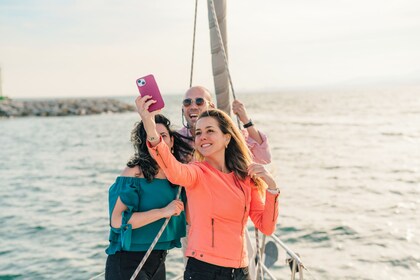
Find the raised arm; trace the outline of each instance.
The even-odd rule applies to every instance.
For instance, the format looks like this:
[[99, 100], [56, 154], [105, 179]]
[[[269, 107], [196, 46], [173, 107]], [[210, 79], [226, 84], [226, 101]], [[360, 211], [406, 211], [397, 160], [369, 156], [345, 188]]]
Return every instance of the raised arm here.
[[267, 137], [257, 129], [255, 125], [249, 116], [243, 103], [238, 100], [234, 100], [232, 104], [232, 109], [233, 113], [237, 115], [240, 121], [243, 123], [244, 129], [243, 133], [246, 139], [247, 145], [251, 152], [253, 156], [254, 161], [262, 164], [266, 164], [271, 162], [271, 155], [270, 150], [268, 144]]
[[198, 166], [185, 164], [178, 162], [176, 158], [172, 154], [169, 148], [161, 138], [156, 130], [155, 115], [160, 112], [158, 111], [149, 112], [148, 109], [151, 104], [155, 103], [155, 101], [150, 99], [150, 96], [138, 97], [136, 100], [136, 106], [143, 123], [147, 135], [149, 152], [151, 156], [155, 159], [159, 166], [164, 172], [169, 181], [187, 188], [194, 186], [201, 174], [201, 170]]

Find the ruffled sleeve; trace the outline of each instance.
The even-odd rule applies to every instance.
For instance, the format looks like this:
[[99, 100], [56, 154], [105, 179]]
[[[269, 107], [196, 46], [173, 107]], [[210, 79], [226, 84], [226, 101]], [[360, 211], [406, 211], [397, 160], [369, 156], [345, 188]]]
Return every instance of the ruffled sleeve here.
[[[128, 223], [133, 213], [139, 211], [139, 187], [132, 177], [118, 177], [115, 183], [111, 187], [109, 191], [109, 213], [110, 219], [114, 208], [118, 197], [119, 197], [123, 204], [127, 206], [127, 210], [122, 213], [122, 223], [120, 228], [115, 228], [111, 227], [111, 235], [121, 236], [120, 237], [120, 244], [122, 250], [130, 250], [131, 243], [132, 229], [132, 225]], [[110, 235], [110, 241], [115, 241], [115, 236], [112, 239]]]

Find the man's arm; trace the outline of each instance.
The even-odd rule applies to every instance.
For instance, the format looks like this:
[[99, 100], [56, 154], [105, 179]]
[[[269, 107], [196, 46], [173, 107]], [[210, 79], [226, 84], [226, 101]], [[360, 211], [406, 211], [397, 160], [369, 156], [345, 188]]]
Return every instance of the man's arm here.
[[266, 136], [257, 129], [255, 125], [249, 117], [245, 108], [244, 104], [238, 100], [234, 100], [232, 104], [232, 109], [233, 113], [237, 115], [239, 119], [243, 124], [245, 131], [243, 131], [248, 146], [253, 156], [254, 161], [258, 163], [267, 164], [271, 162], [271, 155]]

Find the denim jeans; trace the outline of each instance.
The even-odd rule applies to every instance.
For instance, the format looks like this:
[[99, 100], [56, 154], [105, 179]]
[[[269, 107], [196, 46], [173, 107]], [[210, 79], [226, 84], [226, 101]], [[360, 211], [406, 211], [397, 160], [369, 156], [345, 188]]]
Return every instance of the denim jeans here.
[[184, 280], [233, 280], [251, 280], [248, 271], [248, 267], [242, 268], [233, 268], [223, 267], [203, 262], [189, 256], [185, 272], [184, 273]]
[[[106, 280], [129, 280], [143, 258], [146, 252], [122, 251], [112, 255], [109, 255], [106, 262], [105, 277]], [[139, 273], [136, 278], [136, 280], [166, 280], [166, 273], [165, 262], [167, 251], [163, 250], [153, 250]]]

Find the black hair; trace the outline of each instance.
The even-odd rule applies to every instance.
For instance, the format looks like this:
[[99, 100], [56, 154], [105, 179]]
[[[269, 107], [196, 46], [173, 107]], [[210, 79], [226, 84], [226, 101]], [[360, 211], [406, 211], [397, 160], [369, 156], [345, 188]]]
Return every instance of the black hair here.
[[[149, 182], [153, 180], [159, 171], [159, 166], [149, 153], [147, 146], [147, 135], [142, 122], [137, 122], [131, 133], [131, 139], [135, 152], [134, 156], [127, 162], [127, 166], [131, 168], [138, 166], [141, 170], [144, 176]], [[191, 158], [194, 149], [185, 141], [183, 136], [171, 129], [171, 122], [164, 116], [158, 113], [155, 117], [156, 124], [161, 124], [165, 126], [169, 133], [169, 137], [173, 137], [174, 142], [173, 149], [173, 154], [178, 161], [184, 162]]]

